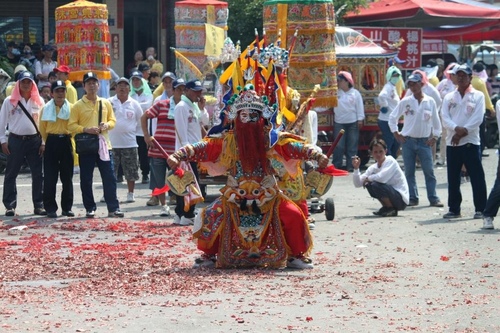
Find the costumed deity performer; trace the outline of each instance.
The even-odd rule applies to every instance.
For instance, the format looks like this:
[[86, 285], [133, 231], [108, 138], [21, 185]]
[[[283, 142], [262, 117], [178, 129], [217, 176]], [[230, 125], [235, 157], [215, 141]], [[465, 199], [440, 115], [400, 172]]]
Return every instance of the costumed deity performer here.
[[219, 268], [242, 267], [258, 267], [281, 268], [285, 266], [301, 269], [312, 268], [312, 261], [307, 257], [312, 248], [312, 241], [306, 219], [300, 208], [279, 190], [270, 160], [279, 159], [292, 175], [298, 171], [297, 164], [304, 159], [316, 160], [321, 169], [328, 165], [328, 158], [312, 146], [303, 143], [303, 139], [285, 132], [275, 132], [275, 140], [269, 134], [274, 128], [269, 122], [275, 111], [266, 104], [266, 97], [259, 96], [250, 84], [242, 91], [231, 98], [228, 118], [234, 122], [234, 127], [230, 130], [213, 137], [208, 136], [200, 142], [182, 147], [169, 157], [168, 162], [171, 168], [176, 169], [182, 161], [200, 161], [206, 167], [210, 174], [219, 174], [228, 173], [228, 182], [221, 190], [222, 195], [198, 214], [195, 220], [194, 233], [198, 248], [203, 252], [202, 257], [196, 260], [195, 267], [215, 265]]

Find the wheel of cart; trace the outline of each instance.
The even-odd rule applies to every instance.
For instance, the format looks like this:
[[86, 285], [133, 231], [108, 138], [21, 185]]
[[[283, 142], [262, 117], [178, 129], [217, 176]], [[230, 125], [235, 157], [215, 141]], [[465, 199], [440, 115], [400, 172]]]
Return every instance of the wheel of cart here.
[[335, 206], [333, 198], [327, 198], [325, 201], [324, 207], [325, 209], [325, 213], [326, 219], [330, 221], [334, 220], [335, 216]]

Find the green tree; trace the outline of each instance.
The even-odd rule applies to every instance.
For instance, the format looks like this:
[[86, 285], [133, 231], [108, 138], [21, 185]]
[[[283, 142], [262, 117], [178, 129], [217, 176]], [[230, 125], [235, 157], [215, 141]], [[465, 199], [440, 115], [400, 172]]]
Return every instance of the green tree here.
[[[263, 7], [265, 0], [228, 0], [229, 17], [228, 18], [228, 35], [233, 41], [235, 43], [239, 40], [243, 49], [255, 39], [255, 29], [257, 28], [260, 37], [262, 35], [263, 21]], [[337, 13], [337, 23], [341, 25], [343, 21], [342, 17], [348, 12], [367, 5], [367, 0], [333, 0], [335, 10]], [[293, 0], [289, 2], [293, 4]]]

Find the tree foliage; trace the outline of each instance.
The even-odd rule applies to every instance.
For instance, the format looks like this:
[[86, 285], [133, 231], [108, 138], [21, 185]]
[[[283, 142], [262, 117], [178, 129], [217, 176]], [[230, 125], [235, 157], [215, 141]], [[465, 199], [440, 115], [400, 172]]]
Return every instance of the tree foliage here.
[[[257, 28], [259, 35], [262, 35], [263, 21], [263, 7], [265, 0], [227, 0], [229, 12], [228, 23], [228, 36], [232, 39], [234, 43], [239, 40], [243, 49], [255, 39], [255, 29]], [[343, 22], [342, 18], [347, 12], [354, 11], [358, 8], [367, 5], [367, 0], [333, 0], [335, 10], [337, 13], [337, 23], [341, 25]]]

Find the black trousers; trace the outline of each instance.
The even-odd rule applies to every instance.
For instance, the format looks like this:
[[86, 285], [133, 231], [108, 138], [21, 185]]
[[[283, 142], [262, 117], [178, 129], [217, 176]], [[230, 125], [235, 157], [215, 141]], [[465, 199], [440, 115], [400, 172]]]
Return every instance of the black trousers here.
[[59, 176], [62, 184], [61, 203], [62, 211], [68, 211], [72, 209], [74, 196], [73, 185], [73, 150], [70, 136], [58, 136], [48, 135], [46, 142], [44, 157], [44, 188], [43, 199], [44, 207], [48, 213], [56, 212], [58, 208], [56, 201], [56, 188]]
[[41, 137], [34, 137], [25, 139], [10, 135], [8, 141], [8, 145], [10, 153], [7, 158], [7, 163], [4, 178], [3, 199], [3, 203], [6, 209], [17, 208], [17, 192], [16, 179], [25, 160], [27, 161], [31, 171], [32, 181], [32, 199], [34, 208], [43, 208], [43, 201], [42, 197], [43, 187], [42, 180], [43, 176], [42, 171], [42, 158], [39, 154], [39, 150], [41, 143]]
[[138, 145], [138, 153], [139, 161], [141, 172], [143, 177], [149, 176], [150, 170], [149, 160], [148, 153], [148, 148], [144, 140], [144, 136], [136, 136], [136, 140]]

